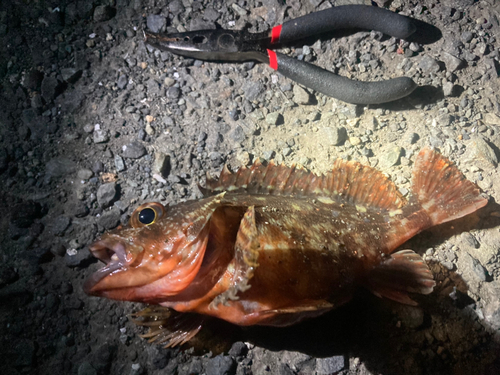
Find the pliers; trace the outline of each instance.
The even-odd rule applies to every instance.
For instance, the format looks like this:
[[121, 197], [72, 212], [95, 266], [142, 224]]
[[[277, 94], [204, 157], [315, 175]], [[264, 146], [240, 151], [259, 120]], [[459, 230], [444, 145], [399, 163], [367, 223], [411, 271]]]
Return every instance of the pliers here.
[[357, 104], [374, 104], [390, 102], [407, 96], [418, 86], [410, 77], [400, 77], [383, 81], [365, 82], [351, 80], [306, 62], [295, 59], [271, 50], [271, 48], [284, 45], [292, 41], [336, 30], [357, 28], [375, 30], [403, 40], [415, 32], [416, 28], [411, 19], [385, 9], [367, 5], [346, 5], [331, 8], [303, 16], [286, 22], [262, 33], [251, 33], [246, 30], [227, 30], [223, 29], [205, 30], [171, 34], [145, 32], [146, 43], [156, 48], [183, 56], [200, 60], [241, 62], [246, 61], [256, 61], [268, 64], [283, 75], [309, 88], [345, 102]]

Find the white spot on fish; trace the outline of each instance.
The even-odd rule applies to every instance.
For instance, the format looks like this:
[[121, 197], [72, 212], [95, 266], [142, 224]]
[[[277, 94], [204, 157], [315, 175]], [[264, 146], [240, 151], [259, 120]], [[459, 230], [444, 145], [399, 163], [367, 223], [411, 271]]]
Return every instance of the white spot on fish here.
[[422, 202], [422, 207], [427, 211], [435, 205], [435, 201], [434, 199], [430, 199], [430, 200], [423, 203]]
[[331, 198], [327, 197], [318, 197], [317, 200], [322, 203], [327, 204], [331, 204], [335, 203]]
[[396, 209], [398, 210], [393, 210], [389, 212], [389, 216], [392, 217], [397, 216], [395, 215], [400, 215], [404, 212], [400, 209]]
[[362, 206], [359, 206], [357, 205], [355, 206], [357, 211], [361, 213], [366, 213], [367, 211], [366, 207]]

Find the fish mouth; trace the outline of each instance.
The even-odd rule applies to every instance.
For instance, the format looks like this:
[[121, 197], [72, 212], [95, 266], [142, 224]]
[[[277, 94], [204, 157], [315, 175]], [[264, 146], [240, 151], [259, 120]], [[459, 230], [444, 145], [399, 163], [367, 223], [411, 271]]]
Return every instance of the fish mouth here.
[[93, 256], [105, 263], [105, 266], [92, 274], [85, 282], [83, 288], [85, 293], [91, 295], [96, 295], [100, 294], [96, 288], [100, 281], [114, 272], [128, 265], [127, 254], [125, 245], [121, 239], [122, 238], [115, 238], [118, 236], [113, 236], [96, 242], [91, 245], [89, 249]]

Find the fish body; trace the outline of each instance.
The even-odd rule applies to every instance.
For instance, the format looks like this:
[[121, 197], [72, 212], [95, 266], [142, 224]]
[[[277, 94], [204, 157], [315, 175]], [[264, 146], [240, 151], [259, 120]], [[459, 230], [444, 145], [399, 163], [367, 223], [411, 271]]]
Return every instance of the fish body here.
[[224, 168], [218, 180], [208, 179], [204, 198], [167, 208], [158, 203], [144, 204], [135, 211], [128, 226], [106, 234], [89, 249], [108, 264], [86, 281], [84, 288], [88, 294], [120, 300], [135, 301], [161, 305], [181, 313], [190, 312], [217, 317], [239, 325], [262, 325], [285, 326], [323, 313], [348, 302], [357, 286], [365, 286], [377, 295], [408, 304], [416, 304], [407, 293], [429, 294], [435, 285], [432, 274], [420, 256], [410, 250], [394, 251], [415, 234], [432, 226], [464, 216], [486, 205], [487, 200], [473, 183], [465, 179], [458, 169], [439, 153], [425, 147], [418, 155], [415, 164], [411, 197], [406, 201], [391, 181], [378, 171], [355, 162], [337, 161], [330, 173], [320, 176], [292, 167], [256, 164], [233, 173]]

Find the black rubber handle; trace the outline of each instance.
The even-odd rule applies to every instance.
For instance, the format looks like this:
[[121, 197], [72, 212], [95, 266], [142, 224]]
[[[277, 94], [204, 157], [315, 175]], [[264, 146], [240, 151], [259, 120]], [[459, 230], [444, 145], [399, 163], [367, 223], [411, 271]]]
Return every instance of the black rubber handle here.
[[331, 8], [303, 16], [286, 22], [279, 26], [276, 26], [272, 31], [273, 36], [272, 43], [284, 43], [314, 35], [330, 32], [334, 30], [357, 28], [380, 31], [385, 34], [398, 38], [406, 38], [415, 32], [416, 28], [411, 19], [383, 8], [365, 5], [346, 5]]
[[272, 51], [268, 51], [270, 56], [270, 66], [285, 76], [303, 85], [326, 95], [343, 101], [348, 103], [359, 104], [377, 104], [389, 102], [402, 98], [412, 93], [418, 85], [411, 78], [407, 77], [401, 77], [383, 81], [371, 82], [354, 81], [338, 75], [314, 65]]

